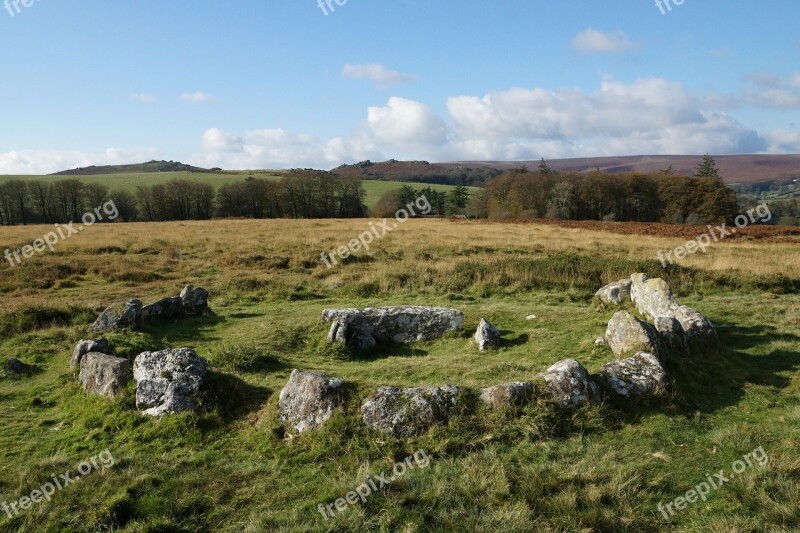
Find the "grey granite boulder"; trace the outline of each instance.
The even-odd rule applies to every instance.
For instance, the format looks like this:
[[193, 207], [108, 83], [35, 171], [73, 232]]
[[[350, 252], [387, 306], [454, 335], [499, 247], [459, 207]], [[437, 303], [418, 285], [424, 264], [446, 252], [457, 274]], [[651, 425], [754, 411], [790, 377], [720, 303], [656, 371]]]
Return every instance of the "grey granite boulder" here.
[[573, 408], [582, 406], [598, 400], [599, 396], [597, 385], [591, 380], [587, 371], [579, 362], [573, 359], [565, 359], [549, 367], [542, 376], [548, 386], [552, 398], [565, 407]]
[[368, 353], [375, 347], [376, 341], [373, 335], [373, 327], [360, 310], [356, 309], [343, 309], [339, 310], [323, 310], [323, 322], [330, 322], [331, 326], [327, 338], [329, 342], [339, 344], [346, 347], [352, 352], [359, 355]]
[[180, 294], [184, 311], [189, 314], [200, 315], [208, 310], [208, 302], [209, 294], [205, 289], [191, 285], [187, 285]]
[[630, 298], [630, 294], [632, 283], [631, 279], [624, 279], [619, 281], [613, 282], [599, 289], [595, 295], [602, 304], [609, 306], [623, 306]]
[[137, 384], [136, 395], [136, 407], [148, 415], [154, 416], [196, 410], [196, 397], [207, 376], [207, 361], [188, 348], [170, 349], [155, 352], [144, 352], [136, 357], [133, 368], [134, 378]]
[[655, 327], [660, 337], [662, 346], [665, 351], [671, 355], [684, 355], [689, 353], [689, 348], [685, 333], [679, 321], [673, 317], [660, 317], [655, 320]]
[[295, 369], [291, 374], [289, 381], [280, 393], [279, 402], [279, 409], [281, 420], [289, 425], [299, 433], [318, 428], [331, 417], [335, 409], [343, 404], [345, 400], [343, 391], [345, 383], [340, 380], [321, 373], [300, 371]]
[[696, 310], [686, 306], [682, 306], [677, 309], [674, 316], [681, 325], [685, 333], [686, 340], [691, 350], [701, 352], [707, 350], [712, 350], [718, 348], [719, 340], [716, 328], [712, 322], [706, 317]]
[[491, 349], [496, 349], [500, 347], [501, 339], [499, 330], [484, 318], [482, 318], [474, 336], [475, 341], [476, 341], [481, 352], [487, 351]]
[[181, 317], [184, 313], [184, 307], [182, 297], [171, 297], [164, 298], [146, 306], [142, 310], [142, 316], [141, 318], [143, 322], [154, 322], [173, 319]]
[[607, 343], [617, 358], [628, 357], [640, 352], [645, 352], [661, 354], [660, 340], [657, 331], [653, 326], [638, 319], [626, 311], [617, 311], [609, 322], [605, 336]]
[[650, 279], [649, 277], [641, 273], [631, 275], [631, 300], [642, 315], [652, 320], [662, 316], [673, 317], [680, 305], [674, 297], [669, 286], [663, 279], [659, 278]]
[[399, 438], [407, 438], [423, 433], [435, 425], [447, 423], [456, 411], [460, 389], [453, 386], [419, 387], [404, 389], [393, 387], [384, 387], [377, 390], [363, 405], [361, 409], [363, 419], [367, 425], [380, 432]]
[[512, 382], [481, 389], [480, 396], [481, 402], [491, 409], [500, 410], [507, 408], [520, 406], [526, 404], [532, 399], [533, 393], [533, 385], [529, 382]]
[[394, 307], [368, 308], [362, 312], [373, 327], [373, 336], [379, 341], [406, 344], [422, 341], [431, 341], [442, 337], [449, 333], [457, 332], [463, 329], [464, 315], [457, 310], [437, 307], [407, 306], [398, 306]]
[[92, 340], [80, 340], [74, 349], [70, 362], [70, 367], [74, 368], [80, 365], [81, 361], [85, 354], [92, 352], [100, 353], [109, 355], [113, 355], [113, 350], [109, 342], [105, 339], [96, 339]]
[[142, 304], [139, 300], [133, 299], [124, 303], [113, 305], [104, 310], [91, 327], [90, 331], [94, 333], [103, 333], [111, 331], [116, 331], [128, 329], [138, 329], [141, 322]]
[[369, 308], [363, 310], [353, 309], [328, 309], [323, 311], [322, 320], [327, 323], [333, 322], [327, 338], [331, 341], [344, 345], [358, 353], [364, 353], [372, 349], [377, 342], [411, 344], [415, 342], [435, 340], [449, 333], [460, 331], [463, 327], [464, 316], [461, 312], [452, 309], [433, 307], [405, 306]]
[[716, 328], [709, 319], [696, 310], [686, 306], [682, 306], [674, 297], [669, 286], [664, 280], [659, 278], [651, 279], [644, 274], [638, 273], [631, 276], [632, 283], [631, 296], [633, 302], [641, 313], [654, 321], [662, 317], [674, 318], [680, 323], [686, 340], [690, 349], [700, 351], [717, 348], [718, 343], [718, 336]]
[[80, 365], [79, 381], [85, 391], [90, 394], [114, 398], [120, 395], [124, 390], [128, 380], [130, 366], [128, 360], [97, 352], [89, 352], [83, 356]]
[[599, 381], [604, 388], [619, 396], [630, 398], [638, 398], [655, 395], [666, 389], [669, 384], [666, 372], [655, 355], [648, 353], [639, 353], [633, 357], [608, 363], [602, 367], [599, 377]]

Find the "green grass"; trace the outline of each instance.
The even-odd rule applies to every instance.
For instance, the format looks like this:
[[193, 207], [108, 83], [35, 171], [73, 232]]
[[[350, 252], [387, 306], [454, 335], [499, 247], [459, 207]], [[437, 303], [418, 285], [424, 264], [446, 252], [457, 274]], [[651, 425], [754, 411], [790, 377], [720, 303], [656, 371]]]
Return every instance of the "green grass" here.
[[[703, 311], [718, 325], [722, 344], [719, 353], [678, 360], [669, 368], [674, 391], [665, 398], [637, 404], [612, 402], [566, 414], [541, 401], [516, 413], [487, 413], [473, 407], [478, 388], [513, 380], [528, 380], [558, 360], [575, 357], [594, 373], [614, 356], [593, 344], [613, 312], [595, 310], [591, 300], [598, 283], [636, 267], [656, 271], [657, 261], [553, 252], [505, 246], [460, 248], [447, 242], [404, 253], [418, 258], [400, 262], [390, 247], [371, 262], [356, 262], [331, 270], [303, 263], [306, 252], [301, 241], [288, 244], [295, 253], [273, 246], [288, 259], [235, 255], [232, 243], [220, 253], [194, 225], [197, 236], [184, 246], [181, 262], [167, 262], [141, 242], [124, 246], [126, 253], [97, 255], [91, 246], [68, 249], [51, 260], [67, 265], [76, 286], [5, 289], [6, 298], [35, 298], [52, 303], [39, 309], [11, 303], [18, 318], [0, 339], [0, 353], [38, 366], [34, 376], [20, 379], [0, 378], [0, 502], [16, 500], [85, 459], [109, 448], [118, 465], [92, 474], [11, 521], [0, 512], [0, 531], [391, 531], [408, 532], [493, 531], [614, 532], [667, 531], [795, 531], [800, 529], [800, 380], [799, 296], [779, 278], [759, 279], [738, 271], [701, 271], [679, 268], [667, 275], [682, 302]], [[190, 281], [210, 289], [215, 314], [110, 337], [120, 356], [132, 358], [144, 350], [190, 345], [213, 365], [199, 413], [152, 420], [134, 412], [132, 384], [124, 398], [116, 402], [84, 395], [68, 365], [71, 350], [99, 308], [130, 295], [152, 300]], [[326, 326], [319, 321], [322, 308], [402, 304], [455, 306], [466, 314], [465, 334], [409, 347], [384, 347], [369, 357], [349, 358], [325, 345]], [[461, 413], [449, 425], [402, 442], [375, 434], [360, 423], [360, 403], [377, 387], [456, 384], [466, 391]], [[319, 432], [289, 439], [276, 419], [277, 397], [293, 368], [326, 371], [355, 385], [347, 405]], [[379, 474], [419, 449], [426, 452], [431, 462], [326, 523], [316, 506], [345, 496], [371, 475]], [[761, 445], [771, 463], [751, 469], [668, 522], [656, 510]], [[504, 345], [498, 352], [479, 354], [469, 336], [484, 315], [501, 329]], [[160, 276], [153, 282], [109, 281], [100, 266], [111, 272], [149, 268]], [[371, 276], [380, 267], [398, 277], [377, 284]]]

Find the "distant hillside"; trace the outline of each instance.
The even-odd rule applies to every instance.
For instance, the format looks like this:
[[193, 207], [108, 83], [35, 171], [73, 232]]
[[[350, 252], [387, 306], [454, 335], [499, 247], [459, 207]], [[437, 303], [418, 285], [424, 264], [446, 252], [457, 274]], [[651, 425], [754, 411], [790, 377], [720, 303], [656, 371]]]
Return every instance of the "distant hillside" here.
[[[467, 185], [479, 185], [503, 171], [524, 166], [535, 171], [540, 161], [461, 161], [434, 163], [419, 161], [402, 162], [391, 160], [380, 163], [366, 161], [356, 164], [337, 167], [334, 172], [345, 175], [353, 175], [368, 179], [449, 184], [455, 184], [460, 180]], [[605, 172], [621, 172], [632, 171], [645, 173], [666, 169], [672, 166], [676, 174], [692, 175], [703, 156], [635, 156], [547, 160], [548, 165], [555, 170], [575, 172], [588, 172], [598, 169]], [[726, 183], [752, 183], [800, 177], [800, 155], [734, 155], [730, 156], [714, 156], [721, 173]]]
[[184, 172], [210, 172], [209, 170], [173, 161], [152, 161], [139, 164], [119, 165], [92, 166], [67, 170], [55, 173], [52, 175], [78, 176], [143, 173]]
[[331, 171], [344, 176], [355, 176], [367, 180], [401, 181], [408, 182], [447, 185], [483, 185], [493, 177], [501, 173], [500, 170], [492, 168], [491, 164], [479, 163], [449, 164], [434, 164], [424, 161], [410, 161], [402, 162], [393, 159], [385, 162], [373, 162], [368, 160], [356, 164], [339, 166]]

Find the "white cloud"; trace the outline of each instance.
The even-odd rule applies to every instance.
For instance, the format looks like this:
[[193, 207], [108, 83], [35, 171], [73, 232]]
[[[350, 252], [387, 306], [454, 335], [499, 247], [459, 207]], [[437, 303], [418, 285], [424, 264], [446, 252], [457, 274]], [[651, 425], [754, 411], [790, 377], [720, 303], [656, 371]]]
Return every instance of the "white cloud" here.
[[621, 31], [611, 32], [603, 32], [592, 28], [588, 28], [573, 38], [571, 43], [573, 47], [580, 52], [585, 54], [608, 53], [618, 53], [632, 50], [638, 48], [639, 45], [630, 41], [626, 35]]
[[217, 128], [212, 128], [204, 132], [202, 139], [202, 146], [205, 151], [214, 152], [242, 152], [244, 147], [242, 139], [231, 134], [225, 132]]
[[378, 143], [384, 145], [388, 148], [397, 152], [401, 156], [412, 153], [420, 153], [433, 152], [446, 143], [447, 139], [447, 128], [443, 120], [436, 116], [427, 105], [415, 101], [393, 96], [384, 107], [369, 107], [367, 121], [370, 129]]
[[373, 81], [380, 89], [386, 89], [390, 84], [411, 83], [417, 80], [416, 76], [408, 74], [404, 74], [397, 71], [390, 70], [380, 64], [373, 63], [371, 64], [360, 64], [356, 65], [350, 64], [345, 64], [342, 71], [343, 78], [358, 79], [364, 79]]
[[714, 113], [705, 109], [703, 103], [688, 95], [681, 84], [658, 78], [646, 78], [627, 84], [610, 80], [602, 82], [598, 91], [589, 94], [573, 89], [554, 91], [518, 88], [488, 94], [482, 97], [466, 96], [450, 98], [447, 105], [453, 126], [453, 147], [461, 159], [513, 159], [522, 154], [526, 157], [558, 157], [643, 154], [760, 152], [767, 148], [766, 141], [755, 132], [722, 113]]
[[764, 135], [769, 142], [769, 146], [767, 152], [773, 154], [796, 154], [800, 153], [800, 132], [796, 131], [778, 130], [774, 130]]
[[745, 78], [745, 96], [748, 103], [756, 107], [782, 109], [800, 109], [800, 72], [783, 79], [767, 72], [749, 74]]
[[181, 100], [188, 102], [195, 103], [201, 103], [209, 101], [212, 99], [212, 95], [200, 91], [190, 93], [184, 93], [180, 95]]
[[131, 98], [136, 101], [143, 103], [153, 103], [157, 101], [157, 99], [154, 95], [147, 93], [138, 93], [131, 95]]
[[24, 174], [43, 175], [70, 169], [95, 165], [111, 165], [139, 163], [161, 157], [159, 150], [152, 148], [131, 149], [115, 148], [109, 148], [102, 152], [95, 153], [75, 151], [53, 150], [23, 150], [0, 153], [0, 174]]

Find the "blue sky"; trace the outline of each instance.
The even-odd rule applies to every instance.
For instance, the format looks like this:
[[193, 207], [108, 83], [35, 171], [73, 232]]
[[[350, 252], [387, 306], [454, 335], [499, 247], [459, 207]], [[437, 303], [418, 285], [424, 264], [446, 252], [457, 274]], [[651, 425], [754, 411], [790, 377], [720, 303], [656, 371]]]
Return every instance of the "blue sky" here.
[[91, 164], [112, 164], [162, 158], [225, 168], [331, 167], [364, 159], [522, 159], [670, 153], [800, 153], [800, 4], [792, 0], [687, 0], [664, 13], [650, 0], [586, 1], [496, 0], [492, 2], [413, 0], [350, 0], [322, 11], [317, 0], [218, 1], [37, 0], [29, 7], [0, 9], [0, 173], [38, 173]]

